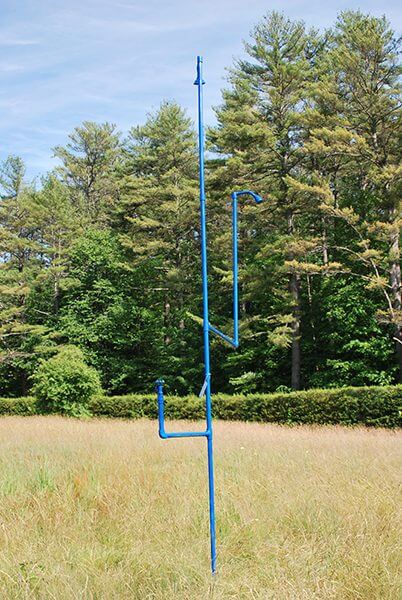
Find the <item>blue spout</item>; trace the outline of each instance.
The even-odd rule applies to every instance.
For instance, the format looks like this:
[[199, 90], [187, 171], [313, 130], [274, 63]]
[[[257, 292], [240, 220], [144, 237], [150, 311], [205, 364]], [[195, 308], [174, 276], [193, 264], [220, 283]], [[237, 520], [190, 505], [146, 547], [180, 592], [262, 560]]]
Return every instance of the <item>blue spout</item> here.
[[263, 200], [261, 196], [250, 190], [240, 190], [242, 191], [237, 191], [232, 193], [232, 197], [233, 199], [238, 197], [239, 196], [250, 195], [256, 202], [257, 203], [261, 203]]

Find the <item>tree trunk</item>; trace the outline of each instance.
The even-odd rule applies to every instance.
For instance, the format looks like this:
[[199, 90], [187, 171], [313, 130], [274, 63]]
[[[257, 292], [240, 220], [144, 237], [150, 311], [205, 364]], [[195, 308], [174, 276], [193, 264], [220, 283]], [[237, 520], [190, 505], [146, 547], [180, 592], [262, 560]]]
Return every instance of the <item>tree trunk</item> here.
[[402, 384], [402, 327], [399, 323], [395, 327], [394, 337], [395, 337], [396, 350], [399, 369], [399, 383]]
[[60, 290], [58, 277], [56, 275], [56, 278], [54, 282], [53, 305], [53, 311], [55, 315], [57, 315], [59, 310], [59, 304]]
[[164, 305], [163, 318], [165, 334], [164, 335], [164, 344], [166, 345], [170, 344], [171, 340], [169, 335], [168, 334], [168, 330], [170, 323], [170, 303], [167, 297], [165, 299]]
[[329, 261], [328, 260], [328, 249], [327, 228], [327, 221], [325, 217], [323, 217], [322, 220], [322, 240], [323, 248], [322, 246], [323, 258], [323, 263], [326, 268], [327, 266]]
[[291, 388], [298, 391], [301, 387], [301, 347], [300, 343], [301, 323], [300, 291], [300, 277], [296, 274], [292, 274], [290, 278], [290, 290], [293, 302], [293, 315], [292, 338], [292, 350], [291, 373]]
[[20, 378], [21, 386], [21, 395], [23, 396], [27, 396], [28, 394], [28, 384], [27, 375], [25, 371], [21, 371], [21, 380]]
[[[300, 343], [301, 321], [300, 290], [300, 275], [296, 273], [291, 273], [289, 281], [289, 290], [291, 295], [293, 307], [292, 308], [293, 315], [292, 334], [292, 347], [291, 370], [291, 386], [293, 390], [299, 390], [301, 386], [301, 347]], [[288, 216], [288, 235], [294, 235], [294, 214], [290, 213]], [[294, 257], [292, 253], [289, 257], [292, 261]]]
[[400, 257], [399, 234], [399, 229], [392, 234], [390, 248], [390, 283], [392, 290], [392, 303], [395, 314], [395, 327], [394, 334], [399, 370], [399, 382], [402, 383], [402, 334], [401, 311], [402, 306], [401, 289], [401, 276]]

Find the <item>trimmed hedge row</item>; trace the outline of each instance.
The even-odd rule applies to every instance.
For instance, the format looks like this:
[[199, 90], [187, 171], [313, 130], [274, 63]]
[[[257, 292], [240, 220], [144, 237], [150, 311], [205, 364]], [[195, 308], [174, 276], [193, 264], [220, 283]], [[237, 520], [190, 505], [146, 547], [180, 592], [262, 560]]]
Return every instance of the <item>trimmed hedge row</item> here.
[[[281, 423], [286, 424], [330, 424], [375, 426], [393, 428], [402, 426], [402, 385], [397, 386], [323, 389], [286, 393], [239, 395], [214, 394], [213, 399], [213, 407], [214, 417], [223, 420], [232, 420]], [[93, 398], [89, 406], [93, 415], [116, 418], [157, 418], [157, 407], [156, 394], [103, 397]], [[177, 397], [168, 395], [165, 402], [165, 414], [167, 419], [186, 419], [195, 420], [204, 418], [204, 401], [195, 396]], [[36, 403], [34, 399], [29, 397], [14, 399], [0, 399], [0, 414], [10, 414], [27, 415], [37, 413]]]
[[[332, 424], [376, 426], [393, 428], [402, 426], [402, 385], [397, 386], [324, 389], [316, 389], [305, 391], [287, 393], [236, 395], [213, 394], [213, 417], [224, 420], [232, 420], [281, 423], [286, 424]], [[132, 418], [146, 417], [157, 418], [157, 409], [156, 394], [153, 395], [131, 395], [99, 398], [92, 400], [91, 409], [94, 415], [113, 417]], [[195, 420], [204, 418], [204, 401], [195, 396], [180, 397], [168, 396], [165, 401], [165, 417], [172, 419], [188, 419]]]
[[38, 414], [37, 403], [35, 398], [31, 397], [20, 397], [18, 398], [0, 398], [0, 415], [17, 415], [24, 416]]

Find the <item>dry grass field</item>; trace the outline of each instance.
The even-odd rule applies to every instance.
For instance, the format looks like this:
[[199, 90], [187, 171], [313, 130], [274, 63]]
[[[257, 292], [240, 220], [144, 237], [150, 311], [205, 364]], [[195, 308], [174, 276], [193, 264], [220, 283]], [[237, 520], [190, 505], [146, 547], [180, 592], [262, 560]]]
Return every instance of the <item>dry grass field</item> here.
[[332, 428], [287, 428], [268, 425], [216, 422], [215, 429], [218, 538], [218, 572], [212, 581], [209, 570], [205, 440], [159, 440], [155, 423], [144, 421], [79, 421], [53, 417], [8, 417], [0, 419], [0, 598], [5, 599], [216, 599], [395, 600], [399, 598], [398, 573], [401, 569], [399, 540], [401, 532], [399, 485], [402, 462], [401, 434], [391, 431]]

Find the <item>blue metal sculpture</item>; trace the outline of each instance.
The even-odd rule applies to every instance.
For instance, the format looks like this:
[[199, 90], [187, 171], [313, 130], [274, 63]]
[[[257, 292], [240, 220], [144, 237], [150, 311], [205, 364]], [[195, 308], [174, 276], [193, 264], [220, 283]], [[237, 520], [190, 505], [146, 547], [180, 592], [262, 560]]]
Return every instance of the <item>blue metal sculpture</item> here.
[[233, 301], [233, 339], [209, 323], [208, 295], [207, 254], [206, 203], [204, 173], [204, 136], [203, 113], [203, 86], [205, 82], [202, 77], [202, 57], [197, 57], [197, 77], [194, 84], [198, 86], [198, 118], [200, 213], [202, 273], [203, 319], [204, 378], [204, 382], [200, 392], [200, 398], [205, 395], [206, 411], [206, 427], [204, 431], [166, 433], [165, 427], [163, 386], [165, 382], [160, 379], [156, 383], [158, 405], [159, 435], [162, 439], [193, 437], [205, 437], [207, 441], [210, 533], [211, 569], [214, 574], [216, 569], [216, 543], [215, 520], [214, 469], [213, 462], [213, 440], [212, 417], [209, 334], [211, 332], [216, 334], [236, 349], [239, 344], [238, 315], [238, 241], [237, 218], [237, 200], [239, 196], [250, 195], [258, 204], [263, 200], [260, 196], [249, 190], [236, 191], [231, 194], [232, 204]]

